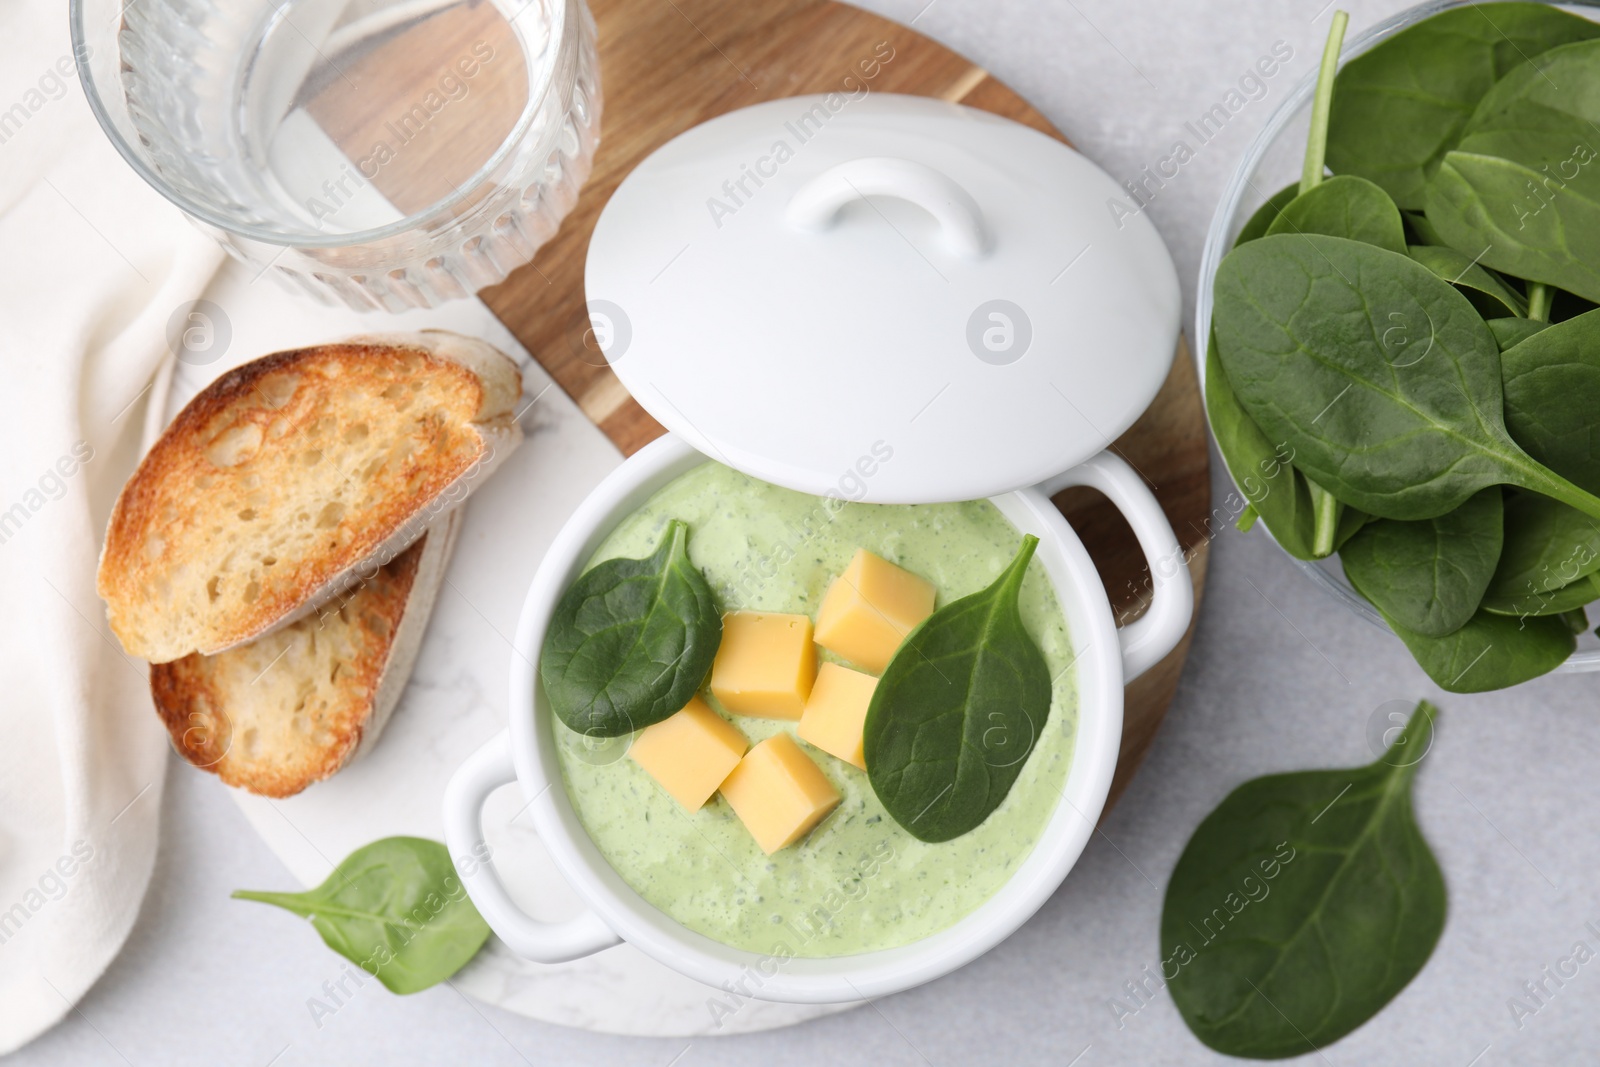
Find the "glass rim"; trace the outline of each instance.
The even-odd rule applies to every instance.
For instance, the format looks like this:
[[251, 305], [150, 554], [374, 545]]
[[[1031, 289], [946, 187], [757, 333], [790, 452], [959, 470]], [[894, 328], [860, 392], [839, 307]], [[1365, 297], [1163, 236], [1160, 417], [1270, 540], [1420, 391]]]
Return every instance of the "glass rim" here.
[[[1272, 112], [1240, 157], [1227, 182], [1207, 230], [1196, 280], [1193, 357], [1208, 429], [1211, 417], [1204, 401], [1214, 280], [1221, 261], [1230, 248], [1230, 234], [1247, 190], [1254, 190], [1264, 202], [1270, 194], [1257, 188], [1252, 178], [1257, 167], [1313, 96], [1318, 70], [1310, 70]], [[1465, 6], [1482, 0], [1426, 0], [1367, 27], [1344, 43], [1339, 55], [1339, 67], [1408, 26], [1447, 9]], [[1375, 608], [1348, 585], [1331, 575], [1328, 560], [1304, 560], [1282, 553], [1303, 574], [1352, 613], [1399, 639]], [[1577, 649], [1550, 673], [1583, 673], [1600, 671], [1600, 649]], [[1600, 0], [1532, 0], [1552, 7], [1600, 9]], [[1223, 468], [1235, 490], [1245, 496], [1224, 461]], [[1264, 524], [1256, 523], [1275, 547], [1278, 543]]]
[[[173, 185], [143, 159], [123, 135], [104, 100], [88, 64], [91, 47], [84, 29], [85, 0], [69, 0], [69, 23], [75, 68], [92, 114], [119, 154], [148, 185], [191, 218], [234, 236], [287, 249], [335, 249], [380, 243], [408, 233], [452, 213], [454, 209], [474, 196], [482, 184], [516, 149], [540, 108], [557, 86], [558, 60], [551, 62], [551, 77], [547, 78], [537, 94], [530, 94], [516, 122], [495, 152], [448, 196], [430, 203], [427, 208], [382, 226], [339, 234], [305, 233], [297, 235], [248, 225], [198, 202]], [[577, 0], [552, 0], [551, 45], [559, 50], [566, 46], [570, 16], [576, 15]], [[118, 16], [132, 4], [122, 0]]]

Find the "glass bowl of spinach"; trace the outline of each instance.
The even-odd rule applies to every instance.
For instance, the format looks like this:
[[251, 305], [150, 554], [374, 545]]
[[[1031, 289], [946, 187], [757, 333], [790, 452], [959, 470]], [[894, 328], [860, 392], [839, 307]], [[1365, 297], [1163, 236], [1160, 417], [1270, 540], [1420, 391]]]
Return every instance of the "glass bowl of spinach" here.
[[1260, 525], [1311, 579], [1352, 611], [1399, 636], [1425, 671], [1447, 691], [1502, 689], [1548, 672], [1600, 671], [1600, 645], [1591, 633], [1600, 613], [1600, 567], [1600, 3], [1464, 3], [1430, 0], [1343, 41], [1344, 16], [1337, 14], [1322, 65], [1281, 103], [1243, 157], [1212, 219], [1203, 253], [1196, 304], [1197, 359], [1212, 430], [1236, 487], [1239, 528]]

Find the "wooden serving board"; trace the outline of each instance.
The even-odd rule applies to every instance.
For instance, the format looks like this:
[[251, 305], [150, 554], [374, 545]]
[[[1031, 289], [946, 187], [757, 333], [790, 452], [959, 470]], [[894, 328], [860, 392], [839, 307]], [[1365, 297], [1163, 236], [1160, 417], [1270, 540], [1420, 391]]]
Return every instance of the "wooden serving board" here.
[[[871, 91], [928, 95], [997, 113], [1064, 140], [1039, 112], [981, 68], [909, 28], [828, 0], [590, 0], [597, 28], [604, 101], [601, 141], [590, 178], [575, 209], [531, 263], [479, 296], [619, 449], [630, 455], [665, 431], [626, 392], [595, 345], [585, 305], [583, 270], [588, 243], [599, 213], [622, 179], [650, 152], [682, 131], [722, 113], [766, 100], [808, 93], [851, 92], [863, 81]], [[1194, 368], [1181, 343], [1169, 378], [1150, 410], [1112, 446], [1152, 485], [1188, 556], [1197, 602], [1205, 579], [1211, 525], [1206, 427]], [[487, 41], [504, 60], [485, 64], [473, 92], [488, 93], [513, 118], [526, 97], [518, 49], [496, 7], [485, 2], [451, 8], [404, 32], [401, 42], [415, 71], [445, 69], [469, 42]], [[1080, 534], [1103, 579], [1119, 622], [1131, 621], [1145, 606], [1150, 577], [1131, 531], [1114, 507], [1093, 490], [1071, 489], [1055, 501]], [[497, 145], [506, 125], [482, 121], [476, 130], [456, 123], [432, 144], [449, 150], [403, 153], [375, 182], [395, 204], [427, 202], [452, 159], [474, 159]], [[1108, 805], [1124, 791], [1172, 700], [1189, 643], [1188, 635], [1171, 655], [1128, 687], [1121, 756]], [[405, 92], [376, 93], [363, 71], [353, 69], [322, 92], [312, 106], [340, 144], [369, 145], [387, 119], [362, 104], [373, 99], [406, 99]]]

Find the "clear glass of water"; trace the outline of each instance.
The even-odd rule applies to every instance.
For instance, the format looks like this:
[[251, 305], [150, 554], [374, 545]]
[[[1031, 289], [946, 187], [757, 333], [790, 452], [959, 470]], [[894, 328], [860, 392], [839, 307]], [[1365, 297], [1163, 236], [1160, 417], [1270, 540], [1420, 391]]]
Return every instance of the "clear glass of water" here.
[[434, 306], [500, 281], [554, 234], [589, 172], [598, 135], [601, 106], [593, 22], [583, 0], [71, 0], [70, 14], [80, 76], [100, 125], [134, 169], [236, 257], [297, 291], [362, 310]]

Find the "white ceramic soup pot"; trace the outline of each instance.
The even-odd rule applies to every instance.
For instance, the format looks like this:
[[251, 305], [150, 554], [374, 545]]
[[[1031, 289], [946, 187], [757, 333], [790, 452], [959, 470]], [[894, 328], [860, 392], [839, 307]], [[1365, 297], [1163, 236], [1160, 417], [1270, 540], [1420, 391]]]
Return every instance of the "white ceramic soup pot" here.
[[[625, 940], [667, 966], [713, 987], [734, 981], [764, 1000], [812, 1003], [845, 1002], [900, 991], [944, 975], [989, 950], [1019, 928], [1057, 889], [1087, 844], [1106, 800], [1118, 758], [1125, 684], [1164, 657], [1183, 638], [1193, 610], [1193, 593], [1183, 554], [1160, 507], [1140, 477], [1122, 460], [1107, 451], [1044, 483], [988, 498], [1019, 531], [1040, 537], [1034, 560], [1045, 568], [1065, 617], [1072, 646], [1079, 706], [1076, 739], [1062, 798], [1028, 857], [993, 896], [953, 926], [901, 947], [841, 957], [780, 959], [734, 948], [687, 929], [651, 905], [625, 883], [588, 837], [566, 793], [555, 742], [556, 719], [537, 679], [536, 665], [556, 604], [607, 535], [658, 490], [708, 458], [676, 434], [668, 434], [628, 459], [586, 499], [560, 533], [535, 574], [516, 631], [510, 676], [510, 727], [469, 759], [451, 780], [445, 796], [446, 837], [471, 898], [494, 931], [513, 951], [538, 962], [557, 963], [596, 953]], [[513, 902], [490, 862], [462, 863], [460, 857], [484, 856], [481, 810], [491, 792], [516, 781], [534, 826], [557, 869], [589, 909], [571, 921], [551, 923], [532, 919]], [[1154, 585], [1150, 607], [1141, 618], [1118, 630], [1095, 565], [1050, 498], [1064, 487], [1090, 486], [1108, 497], [1128, 520], [1150, 567]]]
[[[587, 254], [585, 286], [596, 338], [623, 386], [670, 433], [623, 463], [576, 511], [538, 568], [522, 612], [511, 660], [509, 730], [466, 762], [446, 791], [446, 835], [468, 891], [493, 930], [515, 951], [543, 963], [567, 961], [626, 941], [669, 967], [715, 987], [731, 982], [766, 1000], [827, 1003], [892, 993], [946, 974], [994, 946], [1024, 923], [1060, 884], [1086, 845], [1108, 794], [1120, 746], [1124, 684], [1164, 656], [1186, 632], [1194, 604], [1185, 562], [1168, 523], [1142, 479], [1106, 448], [1137, 419], [1165, 381], [1176, 345], [1181, 301], [1173, 262], [1148, 219], [1126, 207], [1120, 185], [1061, 142], [1007, 120], [945, 102], [873, 92], [774, 100], [717, 117], [663, 144], [622, 182], [599, 217]], [[1027, 857], [990, 899], [944, 930], [900, 947], [831, 958], [776, 958], [736, 949], [685, 928], [631, 890], [586, 834], [568, 796], [556, 751], [557, 724], [538, 682], [537, 662], [556, 604], [607, 535], [669, 482], [712, 457], [754, 477], [814, 496], [839, 495], [865, 441], [892, 440], [894, 464], [882, 466], [851, 498], [880, 505], [989, 499], [1018, 530], [1039, 536], [1035, 558], [1054, 586], [1075, 655], [1078, 729], [1062, 797]], [[554, 865], [589, 909], [569, 922], [538, 922], [517, 908], [483, 854], [480, 810], [492, 790], [515, 781]], [[1126, 515], [1153, 573], [1152, 605], [1144, 616], [1118, 632], [1096, 569], [1049, 497], [1070, 484], [1099, 489]]]

